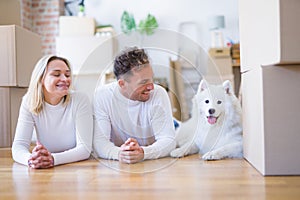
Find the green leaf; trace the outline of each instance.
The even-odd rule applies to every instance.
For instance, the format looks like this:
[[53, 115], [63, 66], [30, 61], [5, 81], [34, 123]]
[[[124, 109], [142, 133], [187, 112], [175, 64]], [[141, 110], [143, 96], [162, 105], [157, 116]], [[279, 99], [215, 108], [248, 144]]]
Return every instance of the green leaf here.
[[129, 34], [132, 30], [136, 30], [136, 25], [133, 15], [129, 13], [126, 11], [124, 11], [121, 18], [121, 29], [125, 34]]
[[149, 14], [148, 14], [147, 18], [145, 20], [141, 20], [138, 26], [138, 29], [142, 35], [143, 34], [146, 33], [148, 35], [150, 35], [154, 33], [154, 31], [158, 26], [157, 20], [156, 19], [153, 15]]

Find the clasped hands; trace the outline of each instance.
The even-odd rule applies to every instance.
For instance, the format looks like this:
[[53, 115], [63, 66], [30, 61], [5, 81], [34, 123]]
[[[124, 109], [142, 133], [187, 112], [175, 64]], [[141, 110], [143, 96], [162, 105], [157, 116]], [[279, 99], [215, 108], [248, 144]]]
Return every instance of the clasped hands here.
[[28, 161], [28, 166], [31, 168], [37, 169], [40, 168], [49, 168], [54, 166], [54, 159], [50, 152], [39, 142], [37, 142], [35, 147], [33, 148], [32, 153]]
[[121, 145], [121, 149], [119, 153], [119, 161], [123, 163], [127, 163], [130, 164], [139, 162], [144, 159], [144, 151], [142, 147], [138, 144], [137, 140], [132, 138], [128, 138], [126, 142], [125, 140], [125, 143]]
[[[130, 138], [122, 145], [121, 144], [121, 149], [119, 153], [119, 161], [123, 163], [127, 163], [130, 164], [139, 162], [144, 159], [144, 152], [143, 148], [139, 145], [136, 139]], [[34, 169], [45, 168], [49, 168], [54, 166], [54, 159], [50, 152], [41, 143], [37, 142], [35, 147], [33, 148], [32, 153], [28, 161], [28, 165], [29, 167]]]

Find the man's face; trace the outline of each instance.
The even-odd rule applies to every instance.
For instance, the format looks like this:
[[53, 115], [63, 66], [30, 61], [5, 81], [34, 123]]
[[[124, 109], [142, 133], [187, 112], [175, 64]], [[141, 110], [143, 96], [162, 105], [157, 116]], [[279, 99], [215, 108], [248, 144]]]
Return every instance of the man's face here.
[[128, 98], [132, 100], [145, 102], [145, 101], [149, 100], [150, 96], [150, 92], [154, 89], [153, 80], [153, 71], [150, 65], [148, 64], [139, 69], [140, 70], [132, 70], [132, 75], [127, 76], [126, 81], [125, 79], [121, 79], [119, 80], [119, 84], [121, 87], [121, 93]]

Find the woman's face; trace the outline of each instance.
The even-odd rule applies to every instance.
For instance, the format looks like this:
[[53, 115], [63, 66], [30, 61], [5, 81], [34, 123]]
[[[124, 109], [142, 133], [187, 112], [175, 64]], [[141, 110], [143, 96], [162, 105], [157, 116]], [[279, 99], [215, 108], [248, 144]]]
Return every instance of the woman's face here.
[[45, 73], [46, 73], [42, 81], [43, 90], [46, 102], [55, 105], [59, 103], [64, 96], [68, 94], [70, 85], [71, 85], [71, 73], [69, 68], [65, 62], [61, 60], [51, 60], [53, 61], [49, 62]]

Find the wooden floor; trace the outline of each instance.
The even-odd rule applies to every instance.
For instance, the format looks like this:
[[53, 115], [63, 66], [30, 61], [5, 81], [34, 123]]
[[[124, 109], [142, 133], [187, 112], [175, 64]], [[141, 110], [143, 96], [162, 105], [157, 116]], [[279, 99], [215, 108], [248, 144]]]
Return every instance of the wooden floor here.
[[194, 155], [180, 159], [165, 158], [151, 161], [147, 161], [133, 165], [120, 164], [116, 161], [98, 160], [92, 159], [81, 162], [59, 166], [51, 169], [39, 170], [30, 170], [26, 167], [13, 162], [10, 149], [0, 149], [0, 199], [24, 199], [33, 200], [37, 199], [41, 200], [50, 199], [107, 199], [111, 200], [116, 199], [120, 200], [129, 199], [155, 200], [158, 199], [165, 200], [182, 199], [186, 200], [195, 199], [199, 200], [204, 199], [280, 199], [288, 200], [295, 199], [300, 199], [300, 176], [262, 177], [246, 160], [227, 160], [206, 162], [199, 159], [198, 155]]

